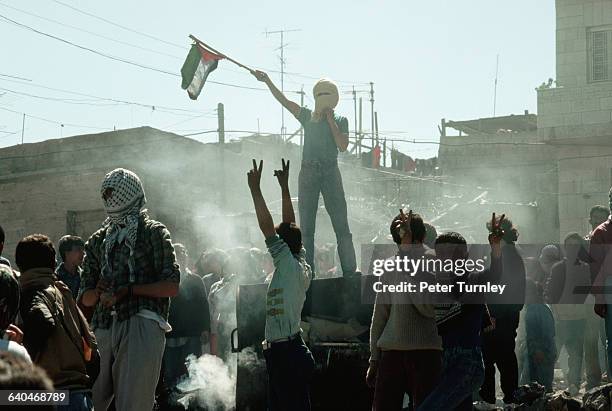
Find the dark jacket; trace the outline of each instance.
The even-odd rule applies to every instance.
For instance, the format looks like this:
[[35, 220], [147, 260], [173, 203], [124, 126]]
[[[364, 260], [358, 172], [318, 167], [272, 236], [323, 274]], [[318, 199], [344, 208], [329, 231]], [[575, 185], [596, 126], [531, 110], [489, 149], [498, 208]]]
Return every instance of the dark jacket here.
[[198, 337], [205, 331], [210, 331], [210, 318], [209, 307], [203, 280], [198, 276], [188, 271], [182, 271], [178, 295], [172, 298], [171, 301], [168, 321], [172, 327], [172, 331], [165, 336], [169, 338], [182, 337]]
[[488, 300], [490, 313], [492, 317], [496, 319], [496, 329], [506, 326], [516, 329], [518, 326], [519, 316], [524, 304], [526, 283], [526, 274], [523, 259], [516, 248], [515, 244], [504, 244], [502, 248], [502, 257], [503, 273], [501, 277], [500, 284], [506, 284], [507, 288], [503, 295], [493, 297]]
[[606, 221], [598, 226], [591, 234], [589, 249], [589, 253], [591, 260], [590, 268], [591, 274], [591, 278], [594, 284], [603, 266], [602, 276], [599, 280], [601, 285], [604, 285], [605, 278], [612, 273], [612, 270], [609, 266], [610, 262], [606, 258], [612, 245], [612, 221], [609, 217]]
[[35, 363], [45, 370], [52, 380], [56, 388], [67, 389], [84, 389], [90, 386], [90, 379], [87, 374], [86, 363], [87, 351], [97, 349], [95, 338], [91, 332], [84, 317], [78, 308], [69, 290], [60, 289], [56, 285], [56, 277], [51, 269], [41, 268], [26, 271], [20, 276], [21, 294], [20, 312], [23, 321], [24, 333], [24, 344]]

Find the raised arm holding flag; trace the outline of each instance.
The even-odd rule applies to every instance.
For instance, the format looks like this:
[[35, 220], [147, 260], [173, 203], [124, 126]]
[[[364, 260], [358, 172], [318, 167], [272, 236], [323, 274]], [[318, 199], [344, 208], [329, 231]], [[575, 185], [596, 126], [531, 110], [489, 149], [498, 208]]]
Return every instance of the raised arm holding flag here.
[[325, 207], [330, 217], [337, 239], [338, 249], [343, 275], [348, 276], [356, 272], [356, 258], [347, 216], [347, 206], [343, 188], [342, 179], [337, 163], [338, 151], [346, 151], [348, 144], [348, 118], [334, 114], [334, 110], [339, 100], [338, 88], [334, 82], [328, 79], [321, 79], [314, 85], [313, 92], [315, 100], [315, 107], [313, 111], [290, 100], [277, 88], [265, 72], [256, 70], [251, 73], [260, 81], [266, 84], [277, 101], [290, 112], [303, 126], [305, 135], [302, 158], [302, 165], [299, 176], [298, 203], [304, 246], [306, 250], [306, 260], [311, 266], [314, 273], [314, 236], [319, 194], [323, 195]]

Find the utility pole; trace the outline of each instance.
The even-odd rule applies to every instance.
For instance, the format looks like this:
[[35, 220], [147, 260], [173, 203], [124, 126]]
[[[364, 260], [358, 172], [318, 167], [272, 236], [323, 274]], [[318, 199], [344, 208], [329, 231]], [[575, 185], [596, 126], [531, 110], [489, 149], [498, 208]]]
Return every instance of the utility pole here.
[[25, 122], [26, 115], [27, 114], [23, 113], [22, 122], [21, 143], [22, 145], [24, 144], [24, 140]]
[[[285, 93], [284, 92], [284, 71], [286, 63], [284, 55], [284, 49], [287, 44], [284, 43], [284, 33], [291, 32], [300, 31], [300, 29], [292, 29], [288, 30], [282, 29], [283, 30], [271, 31], [265, 31], [266, 37], [271, 34], [280, 34], [280, 58], [281, 88], [281, 92]], [[285, 133], [284, 114], [284, 107], [281, 107], [281, 138], [285, 139], [284, 138]]]
[[376, 142], [377, 146], [379, 143], [379, 139], [378, 122], [378, 113], [376, 112], [374, 112], [374, 117], [375, 123], [374, 121], [375, 126], [375, 130]]
[[374, 134], [375, 126], [374, 102], [374, 87], [373, 89], [374, 83], [370, 81], [370, 91], [371, 113], [371, 127], [372, 153], [373, 151], [375, 146], [378, 142], [377, 140], [375, 145], [375, 138]]
[[227, 203], [226, 191], [225, 162], [225, 149], [224, 145], [225, 141], [224, 112], [224, 107], [223, 103], [218, 103], [217, 109], [218, 121], [218, 140], [219, 144], [217, 148], [219, 156], [218, 179], [219, 188], [218, 189], [220, 196], [220, 204], [224, 207]]
[[[374, 112], [374, 118], [376, 142], [376, 145], [379, 145], [379, 140], [378, 121], [378, 113], [376, 112]], [[384, 161], [384, 156], [385, 154], [383, 150], [381, 154], [383, 158], [383, 163]]]
[[[301, 88], [299, 95], [300, 93], [300, 107], [304, 107], [304, 97], [305, 95], [303, 87], [304, 87], [302, 84]], [[301, 126], [300, 131], [300, 146], [303, 146], [304, 133], [304, 129], [303, 126]]]
[[386, 136], [383, 140], [383, 150], [382, 148], [383, 156], [383, 167], [387, 168], [386, 157], [386, 146], [387, 141]]
[[496, 115], [496, 108], [497, 88], [498, 82], [499, 62], [499, 54], [497, 55], [496, 64], [496, 73], [494, 85], [494, 98], [493, 117], [497, 116]]
[[358, 146], [358, 151], [360, 157], [362, 152], [361, 148], [362, 132], [363, 132], [362, 125], [362, 97], [360, 97], [359, 100], [359, 135], [357, 140]]
[[218, 115], [218, 141], [222, 146], [225, 142], [225, 137], [224, 116], [224, 107], [223, 103], [218, 103], [217, 113]]
[[354, 106], [354, 130], [355, 144], [358, 144], [358, 140], [357, 129], [358, 131], [357, 124], [357, 120], [358, 122], [357, 115], [357, 101], [355, 87], [353, 84], [352, 91]]

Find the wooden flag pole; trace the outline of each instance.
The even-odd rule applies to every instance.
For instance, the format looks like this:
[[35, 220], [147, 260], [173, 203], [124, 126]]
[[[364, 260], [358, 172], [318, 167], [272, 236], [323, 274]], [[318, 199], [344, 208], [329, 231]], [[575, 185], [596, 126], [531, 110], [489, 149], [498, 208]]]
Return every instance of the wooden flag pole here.
[[245, 69], [251, 71], [249, 72], [253, 72], [256, 71], [247, 66], [239, 62], [220, 52], [216, 50], [212, 47], [208, 45], [194, 36], [190, 34], [189, 37], [195, 42], [200, 44], [212, 52], [224, 58]]

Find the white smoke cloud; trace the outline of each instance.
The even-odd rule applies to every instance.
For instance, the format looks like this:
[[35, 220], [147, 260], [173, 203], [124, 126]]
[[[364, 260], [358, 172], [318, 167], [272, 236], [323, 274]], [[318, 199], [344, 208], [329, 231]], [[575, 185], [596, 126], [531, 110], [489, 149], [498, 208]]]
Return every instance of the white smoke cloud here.
[[177, 401], [186, 408], [193, 402], [208, 409], [217, 409], [230, 410], [234, 409], [235, 405], [236, 372], [220, 358], [209, 354], [205, 354], [198, 358], [192, 355], [187, 358], [188, 377], [179, 383], [177, 389], [185, 394]]
[[[176, 400], [186, 408], [191, 404], [196, 404], [204, 409], [229, 411], [234, 410], [236, 405], [237, 355], [231, 353], [227, 362], [216, 356], [205, 354], [198, 358], [192, 355], [186, 358], [188, 374], [177, 386], [178, 391], [183, 394]], [[241, 366], [251, 369], [263, 367], [263, 361], [257, 355], [253, 348], [249, 347], [239, 352]]]

